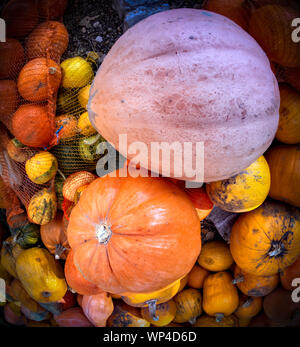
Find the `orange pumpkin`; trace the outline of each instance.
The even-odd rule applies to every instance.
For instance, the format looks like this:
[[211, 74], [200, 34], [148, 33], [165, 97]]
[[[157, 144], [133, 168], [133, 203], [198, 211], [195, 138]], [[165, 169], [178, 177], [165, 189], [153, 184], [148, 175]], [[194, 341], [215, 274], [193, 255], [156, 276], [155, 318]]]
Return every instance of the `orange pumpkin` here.
[[69, 243], [74, 252], [74, 264], [86, 279], [102, 288], [103, 290], [117, 294], [127, 292], [139, 293], [156, 291], [167, 286], [171, 283], [184, 276], [191, 270], [199, 254], [201, 248], [200, 227], [199, 219], [193, 206], [186, 194], [174, 184], [162, 178], [146, 177], [114, 177], [106, 176], [94, 180], [83, 193], [79, 201], [72, 210], [67, 233]]
[[282, 272], [280, 274], [280, 280], [282, 287], [286, 289], [287, 290], [294, 290], [295, 288], [296, 287], [292, 285], [293, 280], [296, 278], [300, 278], [300, 257], [299, 255], [295, 262], [288, 267]]
[[56, 130], [58, 133], [59, 141], [62, 142], [73, 140], [77, 133], [77, 120], [75, 116], [67, 114], [63, 115], [60, 115], [55, 118], [56, 126]]
[[23, 163], [31, 157], [32, 155], [31, 151], [17, 140], [15, 137], [14, 139], [10, 140], [7, 145], [6, 148], [8, 154], [10, 158], [17, 162], [22, 163]]
[[280, 84], [280, 95], [281, 99], [280, 104], [280, 117], [276, 137], [280, 142], [287, 144], [295, 144], [300, 143], [300, 93], [286, 84]]
[[209, 275], [209, 271], [200, 266], [196, 264], [188, 275], [188, 280], [187, 285], [192, 288], [199, 289], [203, 287], [203, 285], [205, 278]]
[[18, 105], [18, 94], [17, 87], [15, 82], [11, 80], [0, 80], [0, 119], [4, 124], [8, 124], [8, 118], [16, 109]]
[[73, 308], [69, 308], [69, 309], [64, 311], [59, 315], [55, 315], [54, 318], [59, 327], [92, 327], [93, 325], [88, 319], [85, 315], [81, 307], [74, 307]]
[[239, 301], [239, 305], [237, 309], [234, 313], [234, 314], [239, 320], [239, 326], [248, 326], [252, 318], [258, 314], [261, 311], [263, 302], [261, 297], [248, 297], [244, 295], [241, 295]]
[[88, 296], [84, 295], [82, 302], [82, 308], [85, 315], [94, 326], [99, 327], [106, 327], [106, 322], [108, 318], [112, 313], [114, 309], [113, 301], [110, 295], [105, 292], [96, 295]]
[[215, 316], [217, 321], [221, 321], [224, 316], [228, 316], [232, 314], [237, 308], [239, 303], [239, 299], [238, 292], [236, 288], [232, 282], [232, 277], [229, 272], [219, 272], [215, 274], [211, 274], [205, 279], [203, 287], [203, 309], [207, 314], [211, 316]]
[[24, 37], [30, 33], [38, 23], [38, 12], [35, 0], [10, 0], [3, 9], [1, 13], [1, 18], [5, 19], [6, 27], [6, 33], [8, 37]]
[[41, 18], [48, 19], [55, 19], [61, 17], [64, 13], [66, 9], [68, 1], [66, 0], [39, 0], [38, 3], [38, 7], [39, 15]]
[[110, 316], [107, 321], [107, 327], [150, 327], [150, 322], [143, 318], [141, 314], [141, 310], [139, 308], [133, 307], [121, 302], [118, 302], [114, 309], [113, 313]]
[[243, 0], [208, 0], [202, 8], [209, 11], [215, 12], [229, 18], [230, 19], [247, 31], [249, 19], [250, 19], [250, 10], [246, 6], [246, 2]]
[[184, 190], [187, 194], [192, 202], [197, 212], [200, 221], [207, 217], [210, 213], [212, 210], [214, 205], [210, 198], [209, 197], [205, 189], [206, 188], [200, 187], [202, 188], [185, 188]]
[[101, 293], [103, 290], [98, 287], [87, 280], [86, 280], [80, 272], [75, 266], [73, 260], [73, 252], [71, 249], [66, 259], [64, 271], [65, 273], [65, 277], [68, 284], [72, 289], [73, 290], [82, 295], [95, 295]]
[[264, 50], [270, 59], [272, 61], [284, 66], [291, 67], [300, 67], [300, 45], [292, 41], [292, 33], [294, 29], [291, 24], [294, 19], [298, 17], [298, 12], [290, 7], [275, 5], [266, 5], [255, 10], [252, 14], [249, 24], [249, 32]]
[[279, 275], [277, 274], [269, 276], [258, 276], [249, 274], [242, 270], [236, 265], [234, 269], [234, 278], [233, 283], [236, 284], [239, 289], [244, 295], [254, 297], [258, 297], [265, 296], [272, 292], [277, 286], [279, 282]]
[[271, 177], [271, 185], [269, 195], [274, 199], [282, 201], [300, 208], [300, 145], [277, 145], [270, 148], [266, 154], [266, 158], [270, 167]]
[[51, 117], [48, 110], [45, 106], [29, 104], [24, 104], [19, 107], [14, 114], [12, 118], [12, 131], [14, 135], [19, 141], [25, 145], [33, 147], [44, 147], [48, 145], [53, 136], [53, 133], [51, 123]]
[[194, 325], [193, 323], [193, 327], [238, 327], [239, 325], [238, 318], [233, 315], [232, 315], [225, 317], [219, 322], [216, 321], [215, 317], [210, 316], [206, 315], [201, 315], [196, 321]]
[[22, 69], [18, 77], [18, 90], [20, 94], [25, 100], [33, 102], [40, 102], [52, 99], [56, 94], [60, 85], [62, 75], [60, 66], [57, 63], [50, 59], [42, 58], [37, 58], [29, 61]]
[[300, 253], [300, 211], [293, 207], [276, 201], [267, 200], [258, 208], [250, 212], [242, 214], [233, 225], [230, 238], [230, 250], [236, 264], [243, 270], [248, 273], [259, 276], [268, 276], [273, 275], [283, 270], [294, 262]]
[[49, 251], [50, 253], [55, 255], [55, 259], [65, 259], [69, 251], [69, 247], [67, 239], [66, 231], [63, 224], [63, 214], [61, 211], [57, 211], [55, 218], [50, 222], [46, 224], [41, 226], [40, 231], [42, 241]]
[[45, 21], [38, 25], [31, 33], [28, 37], [25, 48], [28, 58], [32, 59], [40, 57], [48, 57], [58, 62], [65, 51], [68, 45], [69, 38], [68, 33], [64, 25], [57, 21]]
[[172, 300], [167, 301], [167, 302], [157, 305], [156, 310], [156, 317], [153, 317], [147, 308], [142, 308], [141, 311], [142, 317], [153, 325], [158, 327], [165, 326], [172, 322], [175, 317], [177, 308], [175, 302]]
[[24, 62], [25, 55], [24, 50], [22, 46], [18, 40], [10, 38], [6, 38], [6, 42], [0, 42], [0, 79], [16, 78], [21, 69]]
[[189, 322], [193, 324], [198, 316], [202, 313], [202, 297], [200, 291], [192, 288], [188, 288], [178, 293], [173, 299], [176, 305], [176, 312], [174, 322], [178, 323], [182, 323]]

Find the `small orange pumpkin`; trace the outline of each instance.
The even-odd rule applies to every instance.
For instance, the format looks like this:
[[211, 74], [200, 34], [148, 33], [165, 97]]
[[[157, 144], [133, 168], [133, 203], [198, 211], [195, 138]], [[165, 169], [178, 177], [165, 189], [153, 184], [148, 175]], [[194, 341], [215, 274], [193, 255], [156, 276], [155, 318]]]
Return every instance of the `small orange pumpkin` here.
[[25, 100], [33, 102], [40, 102], [48, 100], [54, 97], [57, 92], [60, 85], [62, 75], [60, 66], [57, 63], [50, 59], [42, 58], [37, 58], [29, 61], [22, 69], [18, 77], [18, 90], [20, 94]]
[[228, 315], [230, 316], [225, 317], [219, 322], [216, 321], [215, 317], [214, 317], [207, 315], [201, 315], [196, 321], [194, 325], [193, 323], [193, 327], [238, 327], [239, 325], [238, 318], [233, 315]]
[[10, 140], [7, 145], [6, 148], [8, 154], [10, 158], [17, 162], [22, 163], [23, 163], [32, 156], [28, 148], [29, 147], [26, 147], [22, 144], [15, 138], [11, 140]]
[[190, 322], [191, 324], [195, 323], [196, 318], [202, 313], [202, 297], [200, 291], [196, 290], [198, 289], [189, 288], [178, 293], [173, 299], [176, 305], [176, 314], [174, 320], [175, 323], [181, 323]]
[[67, 240], [66, 231], [63, 224], [63, 214], [61, 211], [57, 211], [55, 218], [50, 222], [46, 224], [41, 226], [40, 230], [41, 238], [45, 246], [46, 246], [50, 253], [55, 255], [55, 259], [61, 259], [65, 260], [69, 251], [69, 245]]
[[196, 264], [195, 264], [191, 271], [188, 275], [188, 280], [187, 285], [192, 288], [199, 289], [203, 287], [203, 285], [205, 278], [209, 275], [209, 271], [200, 266]]
[[139, 308], [133, 307], [121, 302], [119, 302], [115, 305], [113, 313], [110, 316], [107, 321], [107, 327], [150, 327], [150, 322], [143, 318], [141, 314], [141, 310]]
[[258, 314], [261, 310], [262, 308], [263, 302], [261, 297], [248, 297], [244, 295], [240, 295], [239, 304], [238, 308], [237, 309], [234, 313], [234, 314], [239, 320], [239, 326], [248, 326], [252, 318]]

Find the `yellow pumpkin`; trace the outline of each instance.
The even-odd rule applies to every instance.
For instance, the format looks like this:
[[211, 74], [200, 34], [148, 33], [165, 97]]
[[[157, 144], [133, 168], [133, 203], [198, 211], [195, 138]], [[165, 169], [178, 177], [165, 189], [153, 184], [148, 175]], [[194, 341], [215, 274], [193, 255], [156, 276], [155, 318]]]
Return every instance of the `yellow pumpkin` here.
[[40, 225], [44, 225], [48, 223], [53, 220], [56, 214], [57, 208], [57, 201], [55, 192], [50, 189], [44, 188], [33, 195], [30, 201], [27, 209], [27, 213], [29, 218], [32, 222]]
[[176, 305], [176, 314], [174, 320], [175, 323], [182, 323], [189, 322], [193, 324], [198, 316], [202, 313], [202, 297], [200, 291], [192, 288], [188, 288], [178, 293], [173, 299]]
[[81, 57], [77, 56], [78, 57], [69, 58], [65, 60], [61, 63], [62, 73], [63, 71], [62, 83], [63, 88], [81, 88], [85, 86], [90, 83], [94, 76], [93, 70], [91, 64], [85, 59]]
[[280, 90], [280, 114], [279, 123], [276, 135], [276, 139], [283, 143], [288, 144], [296, 144], [300, 143], [300, 93], [296, 90], [286, 84], [280, 84], [279, 88]]
[[34, 247], [23, 251], [18, 257], [16, 261], [16, 271], [19, 279], [27, 293], [35, 300], [40, 303], [46, 303], [58, 301], [62, 299], [66, 293], [67, 289], [67, 285], [64, 276], [63, 270], [59, 262], [45, 249]]
[[266, 198], [269, 192], [271, 183], [269, 166], [264, 156], [260, 156], [257, 160], [244, 170], [238, 174], [230, 178], [223, 180], [210, 183], [206, 185], [207, 193], [214, 204], [224, 210], [231, 212], [244, 212], [253, 210], [262, 204]]
[[156, 313], [156, 309], [157, 305], [168, 301], [174, 297], [177, 294], [180, 287], [181, 278], [162, 289], [154, 292], [146, 293], [125, 293], [121, 296], [124, 302], [131, 306], [136, 307], [148, 307], [150, 314], [155, 321]]
[[89, 96], [91, 85], [91, 84], [88, 85], [82, 88], [81, 89], [78, 94], [78, 100], [82, 108], [87, 109], [88, 99], [89, 101]]
[[238, 292], [236, 288], [232, 282], [232, 277], [229, 272], [222, 271], [215, 274], [211, 274], [205, 279], [203, 287], [203, 309], [207, 314], [211, 316], [215, 316], [217, 321], [221, 321], [224, 317], [230, 315], [237, 309], [239, 302], [239, 297]]
[[262, 308], [263, 302], [261, 297], [248, 297], [244, 295], [241, 295], [239, 301], [239, 305], [237, 309], [234, 313], [234, 314], [239, 320], [239, 326], [248, 326], [252, 318], [258, 314], [261, 310]]
[[118, 303], [114, 308], [112, 315], [108, 318], [107, 323], [107, 327], [150, 327], [150, 323], [141, 316], [140, 309], [127, 305], [124, 303]]
[[178, 292], [182, 291], [186, 286], [188, 281], [188, 273], [187, 275], [183, 277], [180, 281], [180, 286], [178, 290]]
[[91, 121], [90, 123], [88, 112], [83, 112], [85, 113], [81, 114], [79, 118], [77, 128], [78, 126], [79, 131], [82, 135], [87, 136], [92, 135], [97, 133], [96, 129], [92, 126]]
[[23, 248], [18, 244], [13, 241], [13, 237], [11, 236], [4, 241], [1, 251], [1, 264], [2, 266], [9, 274], [15, 278], [19, 278], [18, 277], [16, 270], [16, 260], [21, 253], [23, 252]]
[[37, 184], [43, 184], [49, 181], [56, 175], [58, 167], [58, 162], [54, 155], [47, 151], [43, 151], [35, 155], [26, 161], [25, 168], [27, 175], [31, 181]]
[[222, 271], [229, 269], [233, 263], [233, 259], [230, 252], [229, 246], [223, 241], [215, 240], [217, 241], [211, 241], [204, 244], [200, 253], [198, 260], [199, 265], [203, 268], [209, 271], [215, 271], [213, 272]]
[[193, 325], [193, 327], [238, 327], [239, 325], [237, 317], [236, 317], [233, 315], [228, 316], [223, 318], [220, 322], [217, 322], [215, 318], [207, 315], [202, 315], [204, 316], [199, 317]]
[[167, 301], [167, 302], [157, 305], [156, 310], [156, 315], [155, 319], [150, 313], [148, 309], [143, 307], [141, 310], [142, 317], [153, 325], [158, 327], [165, 326], [172, 322], [175, 317], [177, 308], [175, 302], [172, 300]]

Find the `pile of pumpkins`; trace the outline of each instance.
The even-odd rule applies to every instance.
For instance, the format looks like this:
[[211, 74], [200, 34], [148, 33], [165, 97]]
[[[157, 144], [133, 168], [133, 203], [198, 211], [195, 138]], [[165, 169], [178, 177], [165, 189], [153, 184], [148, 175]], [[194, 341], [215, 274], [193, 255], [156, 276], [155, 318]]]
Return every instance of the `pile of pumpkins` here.
[[[18, 102], [14, 104], [12, 96], [6, 121], [14, 137], [7, 145], [6, 149], [10, 159], [22, 166], [27, 181], [32, 183], [35, 191], [26, 205], [26, 212], [9, 218], [10, 236], [4, 228], [0, 229], [1, 254], [0, 275], [6, 282], [5, 320], [12, 325], [43, 326], [147, 327], [152, 326], [186, 327], [286, 326], [290, 325], [299, 326], [300, 304], [292, 300], [293, 280], [300, 277], [300, 124], [299, 120], [300, 90], [293, 81], [280, 85], [280, 119], [275, 141], [266, 153], [237, 175], [192, 189], [186, 188], [183, 181], [161, 177], [124, 177], [120, 172], [128, 170], [126, 165], [112, 176], [98, 177], [93, 173], [99, 154], [99, 144], [104, 140], [91, 125], [86, 108], [93, 75], [92, 65], [98, 57], [90, 53], [86, 59], [79, 57], [66, 59], [59, 66], [58, 61], [67, 47], [67, 33], [61, 22], [51, 21], [34, 26], [26, 41], [27, 64], [21, 63], [21, 56], [13, 63], [18, 69], [14, 76], [3, 76], [0, 63], [0, 109], [7, 105], [1, 102], [1, 82], [13, 86], [7, 95], [18, 95]], [[232, 229], [229, 245], [218, 234], [210, 241], [204, 241], [205, 228], [201, 227], [201, 221], [207, 217], [215, 206], [226, 211], [240, 214]], [[270, 52], [270, 59], [286, 70], [298, 68], [292, 65], [300, 57], [294, 54], [293, 48], [281, 61], [275, 52]], [[42, 28], [46, 25], [49, 46], [49, 27], [60, 36], [52, 53], [48, 45], [45, 53], [42, 43], [47, 40]], [[49, 106], [51, 111], [51, 103], [56, 103], [57, 107], [54, 125], [49, 122]], [[6, 44], [14, 46], [15, 57], [23, 48], [14, 38]], [[219, 12], [212, 1], [207, 1], [208, 10]], [[263, 6], [256, 11], [276, 11], [276, 7]], [[270, 48], [256, 37], [258, 41], [268, 53]], [[244, 27], [252, 24], [247, 21], [237, 23]], [[35, 46], [33, 55], [29, 55], [31, 45]], [[18, 107], [20, 100], [27, 102]], [[36, 85], [38, 92], [31, 92]], [[265, 22], [270, 16], [262, 16]], [[26, 127], [24, 120], [31, 121]]]

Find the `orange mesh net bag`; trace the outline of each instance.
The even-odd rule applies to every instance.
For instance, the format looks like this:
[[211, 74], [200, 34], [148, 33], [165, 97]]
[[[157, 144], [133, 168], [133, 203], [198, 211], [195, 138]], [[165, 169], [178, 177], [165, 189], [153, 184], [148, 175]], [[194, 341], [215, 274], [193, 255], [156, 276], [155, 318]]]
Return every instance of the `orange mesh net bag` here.
[[5, 187], [15, 194], [14, 199], [10, 200], [8, 206], [12, 214], [22, 213], [22, 208], [27, 211], [29, 221], [43, 226], [55, 217], [57, 209], [69, 210], [73, 202], [63, 198], [62, 188], [67, 177], [72, 174], [83, 171], [90, 172], [94, 171], [98, 160], [101, 156], [99, 146], [104, 140], [90, 124], [86, 107], [98, 57], [96, 53], [90, 52], [87, 57], [74, 57], [63, 60], [63, 54], [67, 51], [69, 39], [68, 31], [61, 20], [67, 5], [67, 0], [11, 0], [2, 8], [1, 15], [6, 24], [6, 42], [0, 42], [0, 146], [1, 178]]

